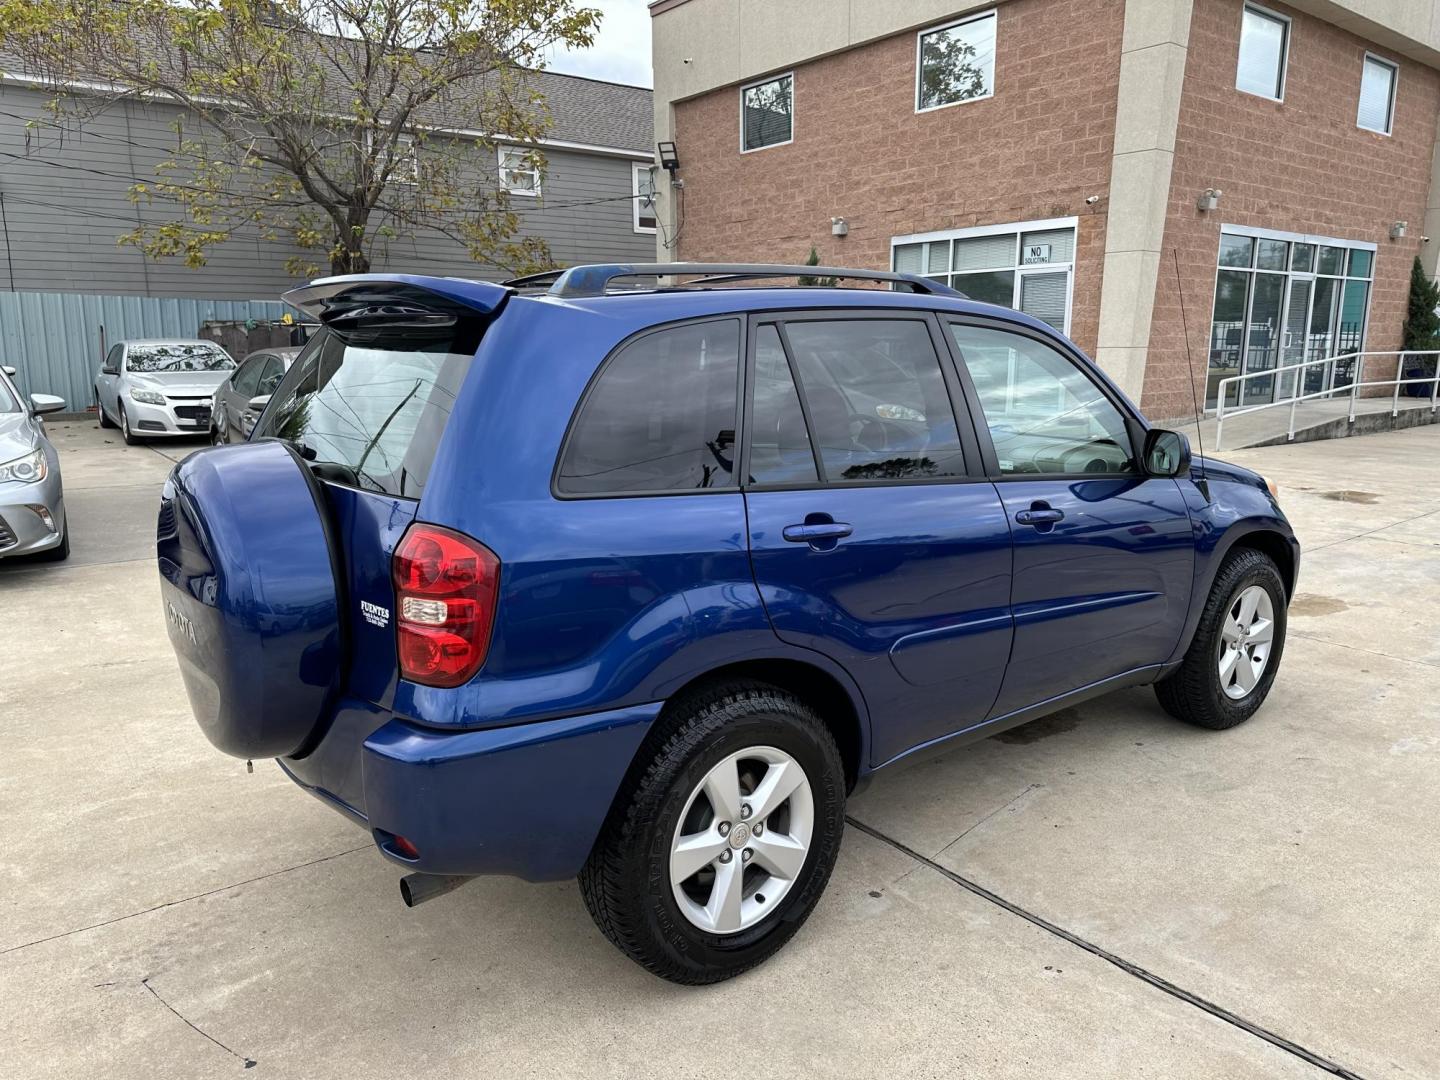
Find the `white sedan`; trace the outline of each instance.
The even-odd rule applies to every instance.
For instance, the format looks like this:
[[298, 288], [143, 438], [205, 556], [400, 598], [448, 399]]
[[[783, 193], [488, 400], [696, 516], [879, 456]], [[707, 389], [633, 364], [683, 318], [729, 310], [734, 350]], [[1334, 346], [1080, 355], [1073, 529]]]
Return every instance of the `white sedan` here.
[[216, 390], [235, 369], [235, 361], [216, 343], [199, 340], [129, 340], [112, 345], [95, 380], [95, 398], [101, 427], [118, 426], [127, 445], [149, 436], [207, 435], [211, 427], [211, 405]]

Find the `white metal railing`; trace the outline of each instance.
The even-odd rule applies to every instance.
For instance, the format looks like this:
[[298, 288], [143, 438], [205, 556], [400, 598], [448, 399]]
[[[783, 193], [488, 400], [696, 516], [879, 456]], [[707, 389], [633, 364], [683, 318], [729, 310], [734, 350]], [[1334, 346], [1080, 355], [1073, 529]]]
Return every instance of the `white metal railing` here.
[[[1391, 416], [1398, 415], [1400, 388], [1405, 385], [1430, 384], [1430, 412], [1435, 413], [1440, 402], [1440, 350], [1409, 351], [1353, 352], [1227, 377], [1217, 385], [1215, 450], [1221, 449], [1224, 419], [1286, 406], [1290, 409], [1287, 440], [1294, 440], [1297, 406], [1302, 402], [1320, 399], [1335, 399], [1339, 394], [1348, 393], [1349, 401], [1348, 423], [1355, 422], [1357, 401], [1362, 387], [1392, 387]], [[1243, 386], [1247, 381], [1262, 378], [1277, 379], [1274, 400], [1253, 404], [1243, 404]], [[1369, 357], [1396, 357], [1395, 377], [1386, 379], [1364, 380], [1365, 360]], [[1325, 389], [1302, 394], [1294, 392], [1303, 388], [1304, 378], [1299, 372], [1320, 365], [1331, 365], [1324, 370]], [[1431, 358], [1436, 361], [1434, 374], [1413, 378], [1404, 378], [1406, 360]], [[1336, 384], [1337, 365], [1354, 360], [1353, 379], [1348, 383]], [[1282, 396], [1280, 380], [1287, 373], [1293, 373], [1290, 396]], [[1232, 385], [1236, 387], [1236, 406], [1227, 406], [1227, 396]]]

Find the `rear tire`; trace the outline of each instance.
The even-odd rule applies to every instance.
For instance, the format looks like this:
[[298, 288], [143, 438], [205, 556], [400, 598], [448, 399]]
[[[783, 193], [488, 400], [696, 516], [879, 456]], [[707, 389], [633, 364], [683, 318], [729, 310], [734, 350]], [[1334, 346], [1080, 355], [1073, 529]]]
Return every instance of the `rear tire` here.
[[[643, 748], [579, 878], [582, 896], [599, 929], [623, 952], [655, 975], [681, 984], [707, 984], [734, 977], [768, 959], [798, 931], [822, 895], [837, 857], [844, 824], [845, 772], [833, 734], [807, 704], [780, 688], [749, 681], [726, 683], [669, 706]], [[738, 777], [739, 814], [724, 822], [725, 776]], [[676, 868], [698, 841], [705, 849], [693, 865]], [[782, 798], [767, 799], [766, 790], [782, 790], [798, 776], [798, 785]]]
[[1166, 712], [1188, 723], [1216, 730], [1232, 728], [1248, 719], [1261, 707], [1270, 690], [1283, 654], [1287, 622], [1285, 584], [1273, 560], [1259, 551], [1243, 547], [1229, 554], [1219, 570], [1190, 646], [1179, 668], [1155, 685], [1156, 696]]
[[98, 415], [99, 428], [108, 429], [115, 427], [114, 423], [110, 420], [104, 410], [97, 389], [95, 397], [95, 401]]

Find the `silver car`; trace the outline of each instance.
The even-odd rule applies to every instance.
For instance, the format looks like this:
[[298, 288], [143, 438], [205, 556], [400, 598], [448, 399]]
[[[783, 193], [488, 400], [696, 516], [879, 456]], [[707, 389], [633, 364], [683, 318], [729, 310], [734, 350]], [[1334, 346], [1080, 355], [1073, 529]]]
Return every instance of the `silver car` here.
[[149, 436], [205, 435], [211, 431], [211, 405], [216, 389], [236, 368], [235, 362], [223, 348], [213, 342], [198, 340], [134, 340], [115, 343], [107, 354], [94, 384], [100, 427], [118, 426], [127, 445]]
[[65, 408], [64, 398], [34, 393], [26, 403], [13, 383], [14, 367], [0, 367], [0, 559], [33, 554], [45, 559], [62, 560], [69, 556], [70, 542], [64, 505], [58, 455], [46, 434], [40, 415]]
[[302, 348], [297, 346], [262, 349], [249, 354], [215, 392], [212, 414], [212, 442], [217, 445], [246, 441], [272, 393]]

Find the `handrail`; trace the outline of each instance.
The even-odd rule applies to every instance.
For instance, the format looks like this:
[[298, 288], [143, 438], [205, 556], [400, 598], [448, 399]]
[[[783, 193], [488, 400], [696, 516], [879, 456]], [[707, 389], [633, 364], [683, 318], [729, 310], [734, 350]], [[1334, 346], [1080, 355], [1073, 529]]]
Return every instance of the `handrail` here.
[[[1227, 377], [1217, 383], [1215, 450], [1221, 449], [1225, 419], [1285, 406], [1290, 408], [1287, 442], [1294, 440], [1297, 405], [1302, 402], [1324, 397], [1333, 398], [1338, 392], [1349, 391], [1348, 423], [1354, 424], [1359, 391], [1363, 387], [1393, 386], [1391, 417], [1398, 415], [1401, 385], [1431, 384], [1430, 409], [1433, 416], [1440, 404], [1440, 350], [1351, 351], [1350, 352]], [[1228, 409], [1226, 400], [1231, 386], [1237, 387], [1249, 380], [1263, 378], [1277, 379], [1288, 372], [1296, 372], [1290, 396], [1252, 405], [1241, 405], [1238, 388], [1236, 406]], [[1391, 379], [1369, 380], [1363, 379], [1366, 357], [1396, 357], [1396, 375]], [[1293, 393], [1302, 386], [1303, 379], [1297, 372], [1318, 365], [1329, 365], [1325, 389], [1304, 394]], [[1406, 359], [1436, 358], [1435, 374], [1416, 378], [1405, 378], [1403, 373]], [[1356, 361], [1353, 380], [1341, 386], [1335, 386], [1335, 365], [1346, 361]]]

